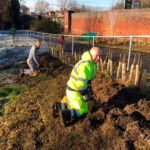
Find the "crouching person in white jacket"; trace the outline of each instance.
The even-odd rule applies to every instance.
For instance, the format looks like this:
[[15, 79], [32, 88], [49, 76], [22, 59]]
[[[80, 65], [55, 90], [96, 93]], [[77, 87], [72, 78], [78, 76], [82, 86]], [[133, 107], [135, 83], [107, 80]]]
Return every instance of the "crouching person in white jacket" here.
[[23, 77], [25, 75], [36, 76], [38, 73], [38, 69], [40, 68], [40, 64], [38, 58], [38, 51], [40, 48], [41, 44], [41, 40], [39, 39], [38, 39], [35, 44], [35, 46], [34, 44], [30, 50], [29, 55], [27, 61], [27, 63], [30, 69], [24, 69], [21, 73], [21, 77]]

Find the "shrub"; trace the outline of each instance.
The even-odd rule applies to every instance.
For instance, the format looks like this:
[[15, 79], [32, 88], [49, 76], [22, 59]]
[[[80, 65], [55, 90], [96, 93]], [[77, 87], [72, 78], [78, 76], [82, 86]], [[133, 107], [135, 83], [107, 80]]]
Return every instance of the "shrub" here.
[[40, 20], [33, 20], [31, 24], [31, 30], [42, 31], [40, 32], [55, 33], [60, 33], [60, 24], [56, 22], [51, 20], [52, 19], [44, 19]]

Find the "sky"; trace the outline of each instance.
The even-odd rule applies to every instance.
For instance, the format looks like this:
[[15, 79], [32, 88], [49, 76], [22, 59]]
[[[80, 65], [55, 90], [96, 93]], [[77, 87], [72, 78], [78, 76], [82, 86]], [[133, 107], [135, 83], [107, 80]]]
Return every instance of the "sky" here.
[[[96, 8], [98, 7], [102, 9], [103, 10], [107, 10], [112, 7], [112, 3], [114, 5], [117, 1], [121, 1], [119, 0], [78, 0], [76, 1], [80, 4], [88, 5], [89, 7], [91, 6]], [[49, 3], [50, 9], [51, 10], [59, 10], [59, 6], [57, 2], [57, 0], [44, 0], [47, 1]], [[34, 6], [37, 1], [38, 0], [24, 0], [25, 2], [24, 4], [28, 7], [29, 7], [31, 12], [34, 11]]]

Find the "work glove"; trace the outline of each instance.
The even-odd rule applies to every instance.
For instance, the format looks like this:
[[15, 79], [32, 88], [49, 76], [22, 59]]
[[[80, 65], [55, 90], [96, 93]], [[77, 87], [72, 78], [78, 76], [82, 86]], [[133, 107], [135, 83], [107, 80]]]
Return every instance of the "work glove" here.
[[40, 64], [37, 64], [37, 68], [40, 69]]
[[83, 95], [83, 97], [86, 102], [89, 101], [90, 101], [90, 93], [85, 94], [87, 95]]
[[91, 100], [90, 95], [91, 97], [92, 92], [91, 88], [88, 88], [87, 90], [87, 94], [85, 95], [83, 95], [84, 100], [87, 101]]
[[85, 101], [87, 101], [85, 102], [89, 101], [89, 95], [88, 94], [83, 96], [84, 100]]
[[88, 84], [87, 92], [88, 92], [90, 96], [92, 93], [92, 88], [91, 84]]

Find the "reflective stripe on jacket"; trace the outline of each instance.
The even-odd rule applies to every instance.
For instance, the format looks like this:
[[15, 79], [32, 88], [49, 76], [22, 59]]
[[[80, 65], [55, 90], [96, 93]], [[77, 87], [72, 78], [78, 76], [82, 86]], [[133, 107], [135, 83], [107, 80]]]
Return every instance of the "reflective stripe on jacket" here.
[[93, 63], [95, 62], [93, 62], [89, 51], [85, 52], [82, 56], [82, 59], [75, 65], [71, 73], [70, 79], [69, 80], [67, 84], [69, 87], [76, 91], [79, 91], [82, 95], [87, 94], [84, 92], [87, 92], [88, 84], [95, 76], [97, 71], [96, 68], [96, 64]]

